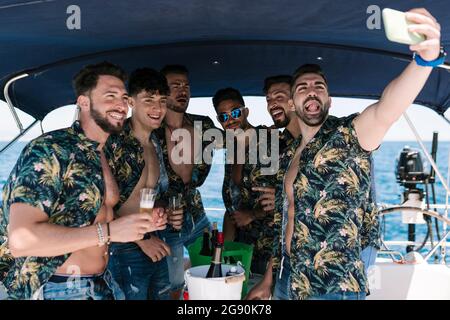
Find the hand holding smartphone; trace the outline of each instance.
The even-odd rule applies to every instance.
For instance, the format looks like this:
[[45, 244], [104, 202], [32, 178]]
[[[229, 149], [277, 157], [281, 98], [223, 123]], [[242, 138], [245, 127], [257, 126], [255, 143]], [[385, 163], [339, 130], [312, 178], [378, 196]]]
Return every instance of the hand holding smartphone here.
[[382, 13], [386, 34], [389, 40], [401, 43], [408, 44], [411, 51], [415, 52], [416, 62], [422, 66], [437, 66], [444, 63], [445, 59], [445, 51], [441, 46], [441, 26], [433, 15], [424, 8], [415, 8], [406, 12], [402, 12], [390, 9], [384, 9]]
[[400, 43], [404, 44], [415, 45], [425, 40], [425, 36], [416, 32], [409, 32], [407, 28], [415, 24], [407, 20], [405, 12], [403, 12], [387, 8], [382, 11], [383, 22], [385, 31], [387, 38], [391, 41]]

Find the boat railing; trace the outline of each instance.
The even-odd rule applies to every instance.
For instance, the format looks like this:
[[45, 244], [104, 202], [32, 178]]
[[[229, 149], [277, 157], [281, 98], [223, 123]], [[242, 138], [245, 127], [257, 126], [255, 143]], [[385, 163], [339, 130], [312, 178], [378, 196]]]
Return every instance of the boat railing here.
[[[442, 236], [436, 245], [431, 240], [424, 243], [419, 243], [412, 241], [385, 241], [381, 238], [382, 249], [379, 253], [384, 254], [389, 254], [395, 263], [400, 261], [394, 257], [395, 254], [401, 257], [401, 261], [404, 261], [403, 256], [396, 251], [391, 250], [389, 246], [404, 246], [419, 245], [423, 248], [431, 248], [424, 257], [424, 260], [427, 261], [436, 254], [437, 249], [441, 248], [441, 263], [446, 264], [446, 249], [450, 244], [448, 240], [450, 232], [445, 229]], [[421, 207], [403, 206], [396, 205], [388, 207], [384, 206], [380, 206], [379, 215], [381, 217], [395, 213], [401, 213], [404, 211], [421, 213], [432, 217], [448, 225], [450, 221], [446, 212], [449, 206], [445, 205], [429, 205], [435, 209], [440, 208], [445, 210], [444, 214]]]
[[25, 129], [17, 113], [14, 105], [10, 97], [9, 88], [18, 80], [25, 78], [30, 75], [26, 73], [23, 73], [14, 77], [7, 82], [4, 87], [4, 96], [7, 104], [9, 108], [11, 114], [19, 130], [19, 134], [10, 141], [2, 148], [0, 150], [0, 154], [4, 153], [8, 149], [20, 138], [23, 136], [40, 121], [36, 119], [27, 127]]

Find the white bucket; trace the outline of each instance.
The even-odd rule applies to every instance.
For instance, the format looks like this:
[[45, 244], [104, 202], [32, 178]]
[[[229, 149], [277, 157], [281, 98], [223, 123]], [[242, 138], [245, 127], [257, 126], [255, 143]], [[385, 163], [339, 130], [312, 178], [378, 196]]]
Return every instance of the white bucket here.
[[240, 300], [241, 296], [243, 283], [245, 280], [245, 269], [239, 266], [226, 265], [222, 264], [222, 271], [224, 275], [233, 267], [237, 268], [237, 275], [218, 278], [205, 278], [209, 268], [209, 265], [199, 266], [191, 268], [185, 271], [185, 275], [184, 275], [189, 294], [189, 300]]

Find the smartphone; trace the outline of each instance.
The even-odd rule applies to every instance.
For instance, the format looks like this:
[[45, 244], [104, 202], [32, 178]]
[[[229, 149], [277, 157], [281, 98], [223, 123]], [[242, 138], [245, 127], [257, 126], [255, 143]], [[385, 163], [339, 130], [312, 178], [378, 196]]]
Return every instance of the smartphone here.
[[421, 34], [414, 32], [408, 32], [408, 26], [415, 25], [407, 20], [404, 12], [399, 11], [387, 8], [383, 9], [382, 14], [385, 32], [387, 37], [390, 41], [404, 44], [413, 45], [417, 44], [425, 40], [425, 36]]

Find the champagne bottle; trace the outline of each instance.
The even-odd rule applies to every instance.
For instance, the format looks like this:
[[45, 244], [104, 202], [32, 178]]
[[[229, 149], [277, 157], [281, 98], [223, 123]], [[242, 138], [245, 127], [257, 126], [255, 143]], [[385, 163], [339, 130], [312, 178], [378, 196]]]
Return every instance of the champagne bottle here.
[[211, 233], [211, 245], [212, 251], [215, 248], [217, 240], [218, 229], [217, 222], [213, 222], [213, 225]]
[[221, 263], [222, 257], [222, 252], [224, 241], [223, 234], [222, 232], [218, 232], [217, 237], [217, 241], [212, 258], [210, 267], [207, 273], [206, 278], [210, 278], [223, 277], [222, 272], [222, 267]]
[[212, 250], [210, 244], [210, 236], [208, 228], [205, 228], [203, 234], [203, 241], [201, 250], [199, 254], [205, 256], [212, 256]]
[[187, 286], [183, 292], [183, 300], [189, 300], [189, 293], [187, 288]]

